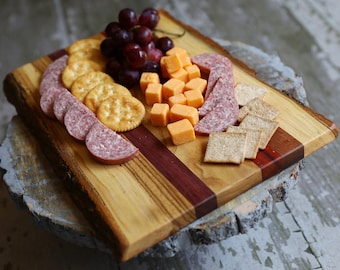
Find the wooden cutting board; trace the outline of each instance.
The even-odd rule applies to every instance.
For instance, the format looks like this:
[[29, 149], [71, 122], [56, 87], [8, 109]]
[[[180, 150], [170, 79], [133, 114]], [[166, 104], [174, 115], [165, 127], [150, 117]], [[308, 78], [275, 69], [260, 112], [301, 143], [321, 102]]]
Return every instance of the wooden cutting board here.
[[[121, 165], [103, 165], [93, 160], [89, 155], [85, 146], [71, 138], [61, 124], [46, 117], [41, 110], [39, 104], [39, 85], [42, 73], [49, 63], [66, 53], [65, 49], [54, 53], [26, 64], [9, 73], [4, 82], [4, 91], [9, 101], [14, 104], [30, 129], [39, 139], [44, 150], [60, 178], [64, 181], [76, 203], [92, 224], [98, 236], [110, 246], [119, 260], [125, 261], [177, 231], [190, 223], [224, 204], [255, 185], [278, 173], [336, 139], [338, 132], [337, 126], [323, 116], [300, 104], [260, 81], [241, 63], [233, 59], [235, 82], [243, 82], [262, 86], [268, 89], [264, 100], [274, 106], [281, 112], [278, 118], [279, 127], [265, 150], [259, 152], [255, 160], [247, 160], [242, 165], [210, 164], [202, 162], [207, 142], [207, 136], [199, 136], [195, 141], [178, 146], [173, 146], [165, 128], [151, 127], [149, 113], [150, 108], [146, 107], [146, 116], [141, 126], [123, 135], [140, 149], [139, 155], [132, 160]], [[222, 48], [190, 27], [182, 24], [161, 9], [161, 20], [157, 28], [176, 35], [171, 36], [177, 46], [184, 48], [192, 55], [207, 52], [215, 52], [226, 55]], [[132, 91], [140, 100], [144, 100], [137, 88]]]

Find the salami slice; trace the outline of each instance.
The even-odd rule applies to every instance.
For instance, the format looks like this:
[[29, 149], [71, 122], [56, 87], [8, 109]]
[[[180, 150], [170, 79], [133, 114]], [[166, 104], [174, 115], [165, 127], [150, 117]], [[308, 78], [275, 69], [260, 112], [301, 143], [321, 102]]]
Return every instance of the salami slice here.
[[232, 66], [232, 64], [230, 60], [226, 57], [222, 55], [214, 53], [203, 53], [192, 57], [191, 59], [192, 63], [198, 65], [201, 70], [204, 73], [208, 74], [212, 68], [220, 66], [223, 66], [228, 68]]
[[61, 80], [61, 75], [66, 65], [68, 57], [64, 56], [66, 57], [62, 57], [57, 60], [53, 62], [48, 66], [43, 74], [43, 75], [42, 79], [40, 83], [39, 92], [41, 95], [49, 89], [53, 87], [60, 88], [64, 88], [64, 86]]
[[208, 77], [207, 88], [205, 94], [205, 99], [209, 98], [210, 93], [212, 92], [216, 83], [220, 77], [223, 77], [228, 85], [233, 88], [234, 84], [234, 78], [232, 66], [231, 65], [229, 66], [216, 66], [210, 69], [210, 72]]
[[208, 80], [207, 87], [205, 95], [205, 101], [203, 105], [199, 110], [200, 116], [204, 116], [212, 110], [216, 105], [224, 96], [228, 96], [232, 93], [234, 93], [234, 82], [233, 69], [232, 62], [225, 56], [214, 53], [204, 53], [192, 57], [191, 59], [193, 63], [198, 65], [203, 72], [208, 73]]
[[55, 116], [53, 108], [56, 97], [63, 91], [67, 91], [66, 89], [60, 88], [52, 87], [47, 90], [49, 91], [45, 91], [40, 98], [40, 106], [43, 112], [49, 117], [55, 119]]
[[207, 82], [207, 87], [205, 93], [205, 99], [207, 99], [210, 93], [216, 84], [216, 83], [220, 77], [224, 76], [224, 73], [226, 72], [222, 71], [226, 68], [219, 66], [218, 66], [210, 69], [210, 71]]
[[217, 82], [215, 83], [214, 87], [209, 96], [205, 99], [204, 103], [198, 110], [200, 116], [204, 116], [206, 115], [216, 107], [218, 103], [219, 103], [225, 99], [235, 99], [235, 96], [233, 82], [233, 77], [227, 74], [225, 74], [218, 78]]
[[66, 67], [68, 59], [69, 56], [66, 54], [57, 59], [55, 61], [48, 65], [43, 74], [43, 77], [51, 73], [58, 73], [60, 74], [62, 70]]
[[92, 157], [98, 161], [105, 164], [120, 164], [125, 162], [131, 159], [136, 156], [139, 150], [133, 144], [126, 140], [121, 136], [114, 131], [108, 128], [98, 121], [98, 122], [93, 125], [86, 137], [85, 143]]
[[211, 111], [198, 122], [194, 127], [195, 132], [199, 134], [208, 134], [212, 132], [221, 132], [226, 130], [230, 125], [234, 125], [237, 121], [239, 109], [237, 101], [235, 98], [225, 98], [215, 106], [212, 111]]
[[65, 91], [61, 91], [57, 97], [56, 97], [54, 102], [53, 107], [54, 114], [57, 120], [58, 120], [62, 123], [64, 123], [64, 117], [66, 113], [66, 112], [69, 108], [71, 106], [79, 102], [75, 96], [69, 91], [65, 88]]
[[78, 102], [69, 107], [65, 114], [64, 118], [64, 122], [66, 129], [71, 136], [79, 141], [84, 141], [89, 131], [94, 124], [98, 121], [94, 113], [90, 110], [82, 103], [78, 101]]

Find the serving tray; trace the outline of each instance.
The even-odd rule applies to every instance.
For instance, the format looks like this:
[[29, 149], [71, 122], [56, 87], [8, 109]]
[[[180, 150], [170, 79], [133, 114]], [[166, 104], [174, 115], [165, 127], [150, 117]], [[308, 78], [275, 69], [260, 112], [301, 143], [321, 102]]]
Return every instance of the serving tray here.
[[[257, 79], [243, 64], [233, 58], [235, 82], [242, 82], [262, 86], [268, 89], [264, 100], [279, 110], [279, 127], [265, 150], [259, 151], [255, 160], [248, 160], [239, 165], [203, 163], [203, 159], [208, 137], [199, 135], [195, 141], [178, 146], [173, 145], [165, 128], [151, 127], [149, 115], [150, 107], [146, 106], [146, 116], [141, 126], [122, 135], [138, 147], [141, 151], [135, 159], [121, 165], [103, 165], [93, 160], [84, 145], [73, 140], [68, 134], [63, 125], [45, 116], [39, 105], [39, 84], [43, 72], [49, 63], [66, 53], [64, 49], [23, 65], [9, 74], [4, 81], [4, 91], [9, 101], [13, 103], [29, 128], [39, 139], [42, 147], [59, 177], [64, 181], [76, 203], [88, 219], [97, 235], [110, 247], [119, 260], [125, 261], [227, 202], [259, 183], [278, 173], [336, 139], [338, 132], [337, 126], [325, 117], [302, 105]], [[228, 56], [221, 47], [192, 28], [172, 18], [167, 12], [160, 10], [161, 19], [157, 28], [163, 30], [158, 35], [171, 35], [176, 45], [186, 49], [191, 56], [206, 52], [216, 52]], [[143, 97], [139, 89], [132, 89], [133, 94], [144, 102]]]

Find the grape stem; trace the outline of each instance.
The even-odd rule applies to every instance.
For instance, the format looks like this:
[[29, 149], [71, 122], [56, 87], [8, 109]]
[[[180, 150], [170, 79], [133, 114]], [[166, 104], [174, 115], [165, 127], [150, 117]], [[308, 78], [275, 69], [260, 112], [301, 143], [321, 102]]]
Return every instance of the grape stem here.
[[153, 31], [168, 35], [170, 35], [176, 37], [183, 37], [186, 32], [185, 28], [182, 33], [179, 34], [175, 33], [168, 32], [160, 29], [154, 29]]

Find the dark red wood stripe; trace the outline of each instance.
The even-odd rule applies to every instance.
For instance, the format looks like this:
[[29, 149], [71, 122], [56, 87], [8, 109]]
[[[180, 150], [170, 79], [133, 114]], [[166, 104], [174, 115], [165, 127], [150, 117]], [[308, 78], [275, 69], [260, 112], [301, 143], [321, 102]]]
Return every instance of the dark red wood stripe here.
[[265, 150], [259, 151], [256, 158], [253, 162], [259, 167], [261, 168], [262, 176], [262, 180], [265, 180], [279, 173], [283, 170], [294, 164], [300, 160], [304, 158], [304, 146], [299, 141], [279, 127], [268, 144]]
[[197, 218], [201, 217], [206, 214], [217, 208], [217, 201], [215, 193], [207, 186], [163, 144], [146, 128], [142, 125], [141, 125], [135, 129], [125, 133], [124, 134], [140, 151], [168, 180], [172, 184], [195, 208]]

